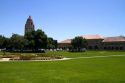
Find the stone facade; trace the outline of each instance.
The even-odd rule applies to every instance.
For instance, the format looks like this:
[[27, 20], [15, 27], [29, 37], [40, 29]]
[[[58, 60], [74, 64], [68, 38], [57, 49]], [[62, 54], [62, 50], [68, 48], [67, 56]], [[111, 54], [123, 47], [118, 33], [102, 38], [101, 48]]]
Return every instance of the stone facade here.
[[25, 27], [25, 35], [27, 32], [31, 32], [35, 30], [35, 27], [32, 19], [30, 15], [26, 22]]
[[63, 41], [62, 40], [59, 44], [58, 42], [58, 48], [67, 49], [67, 48], [71, 48], [72, 47], [71, 43], [71, 39], [67, 39]]
[[[125, 50], [125, 37], [123, 36], [109, 37], [103, 37], [99, 35], [85, 35], [81, 37], [85, 38], [87, 41], [87, 49], [90, 50]], [[66, 48], [64, 49], [69, 48], [72, 46], [71, 43], [71, 39], [68, 39], [63, 41], [59, 43], [58, 42], [58, 47], [61, 48]]]
[[125, 37], [123, 36], [119, 36], [115, 37], [108, 37], [104, 38], [103, 42], [102, 40], [103, 45], [104, 46], [102, 46], [104, 50], [125, 50]]
[[97, 50], [102, 49], [102, 42], [104, 38], [104, 37], [101, 36], [97, 34], [95, 35], [83, 35], [82, 37], [86, 39], [87, 41], [87, 49], [93, 50], [91, 49], [93, 49]]
[[102, 39], [90, 39], [88, 40], [87, 38], [87, 45], [88, 43], [87, 48], [88, 49], [92, 50], [93, 49], [97, 50], [102, 49]]

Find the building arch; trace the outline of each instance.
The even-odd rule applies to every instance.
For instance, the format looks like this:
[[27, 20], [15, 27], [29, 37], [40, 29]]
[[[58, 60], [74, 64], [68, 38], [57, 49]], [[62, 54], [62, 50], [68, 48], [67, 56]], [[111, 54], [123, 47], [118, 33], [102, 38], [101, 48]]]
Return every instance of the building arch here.
[[120, 50], [123, 50], [123, 47], [120, 47]]
[[112, 50], [114, 50], [114, 47], [112, 47]]

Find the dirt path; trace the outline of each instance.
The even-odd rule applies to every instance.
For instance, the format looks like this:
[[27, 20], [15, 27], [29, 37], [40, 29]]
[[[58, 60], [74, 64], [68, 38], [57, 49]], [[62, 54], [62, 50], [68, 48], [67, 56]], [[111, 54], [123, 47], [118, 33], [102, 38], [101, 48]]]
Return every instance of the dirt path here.
[[[74, 59], [87, 58], [100, 58], [113, 57], [121, 56], [125, 56], [125, 55], [111, 55], [107, 56], [94, 56], [86, 57], [82, 57], [70, 58], [57, 59], [47, 60], [28, 60], [31, 61], [57, 61], [70, 60]], [[0, 58], [0, 62], [9, 61], [10, 61], [10, 58]], [[25, 59], [24, 61], [26, 61]]]
[[9, 61], [11, 59], [9, 58], [0, 58], [0, 62], [3, 61]]

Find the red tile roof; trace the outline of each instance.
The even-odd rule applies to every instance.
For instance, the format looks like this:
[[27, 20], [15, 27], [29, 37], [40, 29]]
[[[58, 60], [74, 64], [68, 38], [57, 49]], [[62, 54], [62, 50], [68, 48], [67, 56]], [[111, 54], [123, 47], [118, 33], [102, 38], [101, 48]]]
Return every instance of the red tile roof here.
[[105, 38], [97, 34], [95, 35], [83, 35], [82, 37], [86, 39], [103, 39]]
[[58, 43], [71, 43], [71, 39], [67, 39], [65, 40]]
[[[86, 39], [105, 39], [101, 42], [125, 42], [125, 37], [123, 36], [109, 37], [103, 37], [99, 35], [82, 35], [84, 36], [80, 36]], [[71, 44], [71, 40], [73, 39], [67, 39], [58, 43], [67, 43]]]
[[104, 38], [103, 42], [123, 42], [124, 41], [125, 43], [125, 37], [121, 36], [116, 36], [118, 37], [108, 37]]

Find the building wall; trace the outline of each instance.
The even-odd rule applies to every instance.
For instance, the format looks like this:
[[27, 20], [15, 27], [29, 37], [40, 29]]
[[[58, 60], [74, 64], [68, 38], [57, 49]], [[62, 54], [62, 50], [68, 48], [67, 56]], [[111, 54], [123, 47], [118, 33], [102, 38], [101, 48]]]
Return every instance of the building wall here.
[[125, 42], [103, 42], [103, 49], [106, 50], [125, 50]]
[[89, 39], [91, 40], [87, 40], [87, 49], [92, 50], [101, 50], [102, 48], [102, 40], [104, 39]]
[[67, 49], [71, 48], [72, 47], [71, 43], [59, 43], [58, 46], [58, 48]]
[[[103, 42], [102, 43], [103, 39], [89, 39], [91, 40], [87, 40], [87, 49], [90, 50], [125, 50], [125, 42]], [[66, 49], [71, 47], [73, 46], [69, 43], [59, 43], [58, 46], [58, 48], [61, 48]]]

